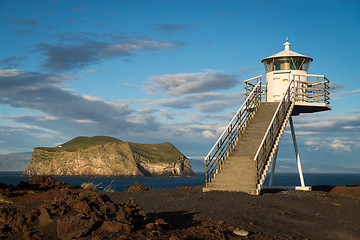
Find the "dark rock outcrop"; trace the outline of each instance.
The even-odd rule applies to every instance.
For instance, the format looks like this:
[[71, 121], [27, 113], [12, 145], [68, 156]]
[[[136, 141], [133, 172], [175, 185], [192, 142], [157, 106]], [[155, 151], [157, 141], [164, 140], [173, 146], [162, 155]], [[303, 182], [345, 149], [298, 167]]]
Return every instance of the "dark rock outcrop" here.
[[127, 190], [123, 190], [126, 192], [130, 192], [145, 191], [152, 190], [152, 188], [149, 188], [138, 182], [135, 182], [133, 186], [130, 186]]

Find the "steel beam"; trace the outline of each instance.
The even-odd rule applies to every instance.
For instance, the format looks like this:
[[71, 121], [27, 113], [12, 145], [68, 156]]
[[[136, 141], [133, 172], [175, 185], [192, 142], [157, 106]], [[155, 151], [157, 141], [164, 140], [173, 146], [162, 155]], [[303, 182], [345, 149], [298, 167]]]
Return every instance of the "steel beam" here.
[[291, 115], [289, 120], [293, 142], [296, 156], [296, 158], [298, 169], [298, 170], [302, 188], [303, 187], [305, 187], [303, 174], [301, 165], [300, 158], [297, 145], [295, 133], [293, 123]]

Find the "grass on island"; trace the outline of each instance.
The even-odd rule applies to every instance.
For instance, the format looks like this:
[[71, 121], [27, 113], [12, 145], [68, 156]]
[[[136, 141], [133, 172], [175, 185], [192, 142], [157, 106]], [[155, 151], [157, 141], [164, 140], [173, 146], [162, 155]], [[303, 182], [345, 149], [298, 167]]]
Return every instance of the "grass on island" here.
[[[179, 158], [183, 156], [181, 152], [174, 146], [168, 142], [156, 144], [144, 144], [134, 143], [128, 142], [130, 148], [132, 152], [144, 158], [149, 159], [150, 162], [176, 162]], [[74, 152], [80, 149], [85, 149], [94, 146], [101, 145], [113, 142], [123, 142], [116, 138], [105, 136], [100, 136], [88, 137], [80, 136], [82, 137], [77, 137], [67, 142], [56, 147], [40, 147], [34, 148], [50, 152]], [[120, 155], [124, 153], [119, 152]]]
[[39, 149], [44, 150], [50, 152], [58, 152], [63, 151], [72, 152], [76, 151], [80, 149], [85, 149], [93, 146], [107, 144], [105, 143], [118, 142], [122, 142], [121, 140], [111, 137], [105, 136], [101, 136], [87, 137], [81, 136], [73, 139], [67, 142], [56, 147], [38, 147], [35, 149]]
[[178, 158], [183, 156], [181, 152], [175, 147], [170, 143], [168, 142], [157, 144], [146, 144], [130, 143], [129, 141], [129, 145], [132, 151], [139, 155], [148, 159], [152, 162], [175, 162], [179, 159]]

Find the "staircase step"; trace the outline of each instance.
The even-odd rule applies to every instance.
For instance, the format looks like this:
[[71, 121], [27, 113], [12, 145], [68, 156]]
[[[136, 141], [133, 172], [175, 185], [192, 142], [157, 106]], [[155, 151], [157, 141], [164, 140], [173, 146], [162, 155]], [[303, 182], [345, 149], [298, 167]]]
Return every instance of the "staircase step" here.
[[253, 184], [236, 184], [238, 185], [230, 184], [224, 184], [220, 185], [214, 184], [208, 187], [211, 188], [209, 189], [216, 191], [216, 190], [221, 191], [236, 191], [245, 192], [249, 192], [255, 189], [257, 187]]
[[214, 179], [234, 179], [232, 180], [239, 179], [248, 179], [246, 178], [254, 179], [254, 174], [256, 174], [252, 171], [234, 171], [230, 172], [226, 171], [220, 171], [215, 177]]
[[222, 169], [229, 168], [237, 168], [248, 167], [255, 168], [255, 162], [253, 160], [248, 162], [244, 162], [233, 160], [229, 160], [221, 166]]
[[255, 188], [250, 190], [248, 189], [229, 189], [217, 188], [213, 188], [207, 187], [203, 189], [204, 192], [213, 191], [220, 191], [235, 192], [243, 192], [255, 195], [253, 192], [255, 191]]
[[240, 152], [242, 151], [231, 152], [231, 154], [229, 155], [236, 157], [246, 157], [250, 159], [254, 159], [252, 158], [254, 157], [257, 150], [257, 148], [255, 149], [252, 150], [254, 151], [248, 151], [244, 152], [246, 151]]
[[226, 161], [226, 163], [224, 163], [221, 167], [221, 168], [232, 167], [248, 167], [246, 166], [254, 168], [255, 167], [255, 163], [253, 160], [248, 162], [244, 162], [232, 160], [228, 160], [230, 161]]
[[236, 146], [233, 151], [235, 152], [236, 151], [250, 151], [252, 152], [255, 148], [256, 150], [261, 142], [260, 139], [259, 141], [252, 143], [241, 143]]
[[255, 165], [255, 162], [249, 158], [247, 157], [249, 160], [245, 161], [233, 160], [234, 157], [232, 157], [232, 158], [226, 161], [221, 167], [221, 168], [232, 167], [244, 167], [248, 166], [249, 167], [253, 167], [254, 169]]
[[251, 159], [247, 157], [242, 157], [230, 156], [226, 159], [229, 160], [236, 162], [251, 162]]
[[209, 187], [218, 187], [227, 188], [231, 188], [235, 186], [242, 187], [251, 188], [256, 186], [254, 179], [251, 181], [238, 183], [234, 182], [227, 183], [225, 182], [211, 182], [209, 185]]
[[233, 183], [231, 184], [238, 183], [250, 183], [254, 184], [255, 179], [253, 174], [251, 175], [246, 176], [242, 175], [237, 175], [233, 176], [221, 175], [221, 174], [215, 177], [213, 182], [216, 183], [223, 183], [221, 184], [228, 183]]

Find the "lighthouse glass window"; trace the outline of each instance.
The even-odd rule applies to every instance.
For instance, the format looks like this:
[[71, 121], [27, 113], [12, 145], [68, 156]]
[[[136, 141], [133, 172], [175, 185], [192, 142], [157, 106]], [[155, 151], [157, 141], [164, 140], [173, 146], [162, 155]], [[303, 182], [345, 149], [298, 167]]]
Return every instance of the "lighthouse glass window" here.
[[280, 70], [302, 70], [307, 72], [309, 67], [310, 61], [309, 59], [303, 58], [278, 58], [276, 59], [271, 59], [264, 61], [264, 64], [266, 72], [268, 72]]
[[265, 61], [264, 64], [266, 72], [268, 72], [280, 70], [289, 70], [289, 62], [280, 61], [276, 61], [268, 60], [270, 61]]
[[264, 64], [266, 72], [268, 72], [273, 71], [271, 62], [269, 61], [265, 61]]
[[278, 58], [274, 59], [274, 68], [275, 72], [277, 70], [290, 70], [290, 59], [288, 58]]
[[301, 68], [301, 61], [298, 59], [293, 59], [292, 57], [290, 64], [290, 69], [293, 70], [300, 70]]
[[309, 67], [310, 63], [309, 59], [308, 61], [307, 59], [302, 66], [302, 69], [300, 70], [303, 70], [307, 72], [308, 72]]
[[299, 70], [308, 71], [310, 61], [308, 59], [304, 58], [291, 58], [290, 67], [291, 70]]

